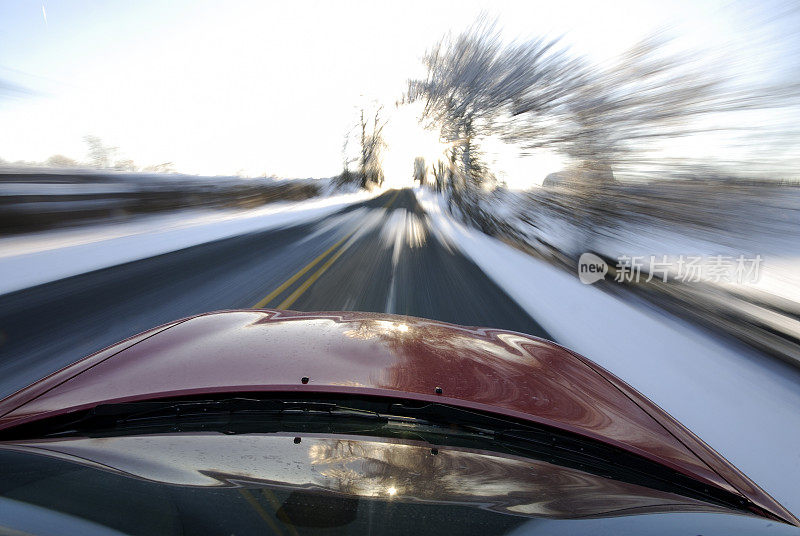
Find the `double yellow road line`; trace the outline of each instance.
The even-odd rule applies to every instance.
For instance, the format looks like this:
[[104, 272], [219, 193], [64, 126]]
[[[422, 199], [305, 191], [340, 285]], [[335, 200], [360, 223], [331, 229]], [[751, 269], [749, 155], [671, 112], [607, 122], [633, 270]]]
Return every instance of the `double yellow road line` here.
[[[277, 305], [277, 309], [284, 309], [288, 308], [315, 282], [322, 276], [325, 272], [350, 246], [353, 242], [348, 240], [357, 232], [353, 230], [340, 240], [285, 281], [252, 307], [257, 309], [266, 307], [270, 302], [281, 294], [331, 254], [330, 258], [287, 297]], [[389, 208], [399, 195], [400, 190], [397, 190], [390, 200], [384, 206], [384, 208]]]

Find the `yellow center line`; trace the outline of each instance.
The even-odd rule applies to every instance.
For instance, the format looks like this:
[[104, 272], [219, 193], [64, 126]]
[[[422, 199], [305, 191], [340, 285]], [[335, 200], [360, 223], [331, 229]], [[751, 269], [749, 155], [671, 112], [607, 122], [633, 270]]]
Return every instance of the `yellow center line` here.
[[[271, 301], [286, 290], [299, 279], [334, 251], [337, 247], [342, 246], [338, 251], [330, 257], [327, 261], [290, 295], [282, 302], [277, 307], [277, 309], [285, 309], [289, 307], [331, 266], [350, 246], [353, 242], [346, 242], [355, 234], [356, 229], [337, 242], [307, 265], [284, 282], [256, 304], [251, 307], [255, 309], [263, 308]], [[400, 194], [400, 190], [397, 190], [390, 200], [384, 205], [384, 209], [390, 207]]]
[[349, 241], [341, 248], [312, 275], [290, 295], [282, 302], [278, 305], [277, 309], [285, 309], [289, 307], [315, 282], [350, 246], [354, 241]]
[[400, 191], [398, 188], [393, 196], [384, 206], [384, 208], [388, 208], [396, 199], [398, 196], [400, 192]]
[[[262, 488], [261, 491], [262, 493], [267, 499], [276, 513], [281, 510], [281, 504], [273, 492], [266, 488]], [[299, 536], [298, 532], [295, 528], [293, 523], [291, 519], [284, 510], [283, 514], [288, 522], [286, 528], [295, 536]]]
[[239, 492], [256, 512], [269, 526], [272, 530], [274, 534], [281, 535], [283, 534], [279, 527], [271, 517], [259, 503], [253, 495], [246, 489], [239, 488]]
[[331, 253], [335, 249], [342, 244], [356, 232], [353, 231], [337, 242], [327, 250], [317, 257], [310, 263], [304, 267], [252, 307], [253, 308], [262, 308], [268, 303], [284, 291], [306, 273]]

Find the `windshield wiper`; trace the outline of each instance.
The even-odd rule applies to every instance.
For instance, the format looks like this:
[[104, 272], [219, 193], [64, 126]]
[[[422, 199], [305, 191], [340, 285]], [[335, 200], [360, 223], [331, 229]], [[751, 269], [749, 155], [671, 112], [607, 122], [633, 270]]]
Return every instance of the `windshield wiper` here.
[[[373, 410], [347, 406], [331, 401], [266, 399], [239, 397], [214, 399], [163, 400], [102, 404], [65, 420], [40, 424], [37, 436], [50, 438], [84, 434], [91, 436], [157, 432], [167, 428], [171, 431], [216, 430], [228, 433], [242, 433], [282, 431], [295, 425], [305, 424], [308, 429], [323, 425], [329, 428], [336, 423], [347, 426], [355, 424], [377, 426], [389, 423], [426, 424], [420, 419], [395, 415], [385, 415]], [[33, 430], [19, 430], [29, 437]]]

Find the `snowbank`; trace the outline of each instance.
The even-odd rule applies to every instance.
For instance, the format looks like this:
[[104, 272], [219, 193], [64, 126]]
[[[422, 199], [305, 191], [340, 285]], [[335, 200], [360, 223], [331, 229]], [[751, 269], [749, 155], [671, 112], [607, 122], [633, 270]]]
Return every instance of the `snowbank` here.
[[739, 346], [727, 345], [673, 318], [624, 302], [593, 287], [583, 284], [575, 277], [454, 220], [447, 212], [440, 197], [427, 190], [415, 189], [417, 197], [432, 220], [432, 226], [440, 238], [463, 252], [514, 299], [560, 343], [586, 356], [624, 379], [687, 426], [793, 512], [800, 513], [800, 409], [800, 370]]
[[0, 294], [7, 293], [67, 277], [177, 250], [203, 243], [260, 230], [299, 224], [328, 215], [348, 205], [379, 195], [379, 191], [367, 192], [363, 191], [298, 202], [276, 202], [254, 210], [183, 211], [164, 215], [138, 218], [131, 222], [35, 233], [0, 239]]
[[[658, 185], [621, 188], [617, 191], [619, 207], [607, 206], [609, 214], [597, 215], [590, 223], [577, 217], [571, 211], [584, 200], [564, 192], [557, 194], [544, 190], [522, 192], [499, 189], [480, 198], [480, 207], [498, 220], [510, 226], [533, 248], [542, 242], [575, 260], [586, 251], [598, 253], [609, 259], [640, 256], [644, 259], [666, 256], [675, 271], [678, 256], [701, 256], [703, 267], [715, 256], [762, 258], [758, 271], [758, 277], [751, 281], [703, 281], [738, 294], [764, 294], [761, 299], [778, 298], [800, 303], [800, 187], [750, 187], [710, 188], [694, 192], [691, 188], [662, 183]], [[675, 209], [681, 199], [686, 206]], [[593, 209], [604, 208], [599, 201]]]

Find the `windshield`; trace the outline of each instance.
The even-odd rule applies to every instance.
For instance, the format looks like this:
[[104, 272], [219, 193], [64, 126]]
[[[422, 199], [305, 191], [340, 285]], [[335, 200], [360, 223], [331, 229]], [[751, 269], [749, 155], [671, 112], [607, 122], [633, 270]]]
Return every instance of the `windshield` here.
[[[614, 517], [631, 513], [710, 512], [723, 517], [737, 511], [709, 497], [699, 500], [676, 494], [688, 492], [676, 483], [670, 493], [597, 475], [598, 471], [618, 476], [584, 456], [582, 470], [517, 455], [494, 453], [491, 442], [476, 443], [489, 451], [443, 445], [432, 448], [423, 441], [367, 439], [358, 435], [275, 434], [191, 432], [153, 432], [149, 434], [78, 437], [14, 442], [0, 447], [0, 493], [6, 509], [19, 502], [44, 508], [52, 518], [77, 518], [128, 534], [191, 534], [310, 533], [323, 528], [349, 534], [403, 534], [410, 530], [424, 534], [447, 532], [505, 534], [534, 520]], [[2, 519], [7, 527], [20, 529], [12, 513]], [[357, 434], [375, 435], [375, 431], [363, 425]], [[518, 454], [526, 454], [522, 442], [517, 442]], [[405, 434], [418, 432], [411, 426], [406, 426]]]
[[[800, 8], [790, 0], [496, 2], [492, 0], [373, 2], [175, 0], [171, 2], [0, 2], [0, 457], [0, 528], [8, 519], [71, 519], [77, 532], [93, 530], [215, 532], [335, 530], [415, 532], [512, 532], [568, 520], [620, 518], [720, 520], [732, 516], [800, 526], [800, 202]], [[333, 440], [360, 454], [335, 469], [353, 488], [320, 481], [314, 456]], [[391, 496], [364, 492], [389, 481], [375, 480], [374, 463], [409, 480]], [[248, 466], [256, 444], [277, 454], [262, 468]], [[331, 527], [296, 524], [296, 511]], [[705, 533], [714, 521], [695, 521], [687, 532]], [[298, 437], [300, 446], [281, 454], [284, 439]], [[49, 524], [12, 528], [38, 534]], [[123, 509], [143, 497], [134, 516]], [[199, 474], [215, 485], [190, 484]]]

